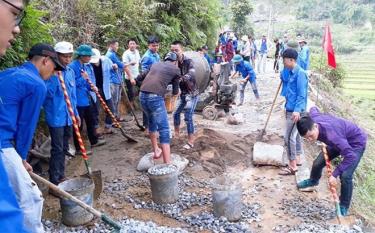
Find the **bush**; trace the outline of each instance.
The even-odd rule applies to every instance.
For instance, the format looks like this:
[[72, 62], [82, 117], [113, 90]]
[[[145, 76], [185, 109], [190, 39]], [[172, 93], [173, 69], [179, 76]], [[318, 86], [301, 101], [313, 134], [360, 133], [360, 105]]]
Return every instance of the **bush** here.
[[327, 60], [325, 56], [326, 56], [324, 53], [322, 58], [321, 55], [313, 54], [311, 57], [311, 70], [320, 73], [329, 80], [334, 88], [341, 87], [346, 76], [346, 72], [342, 65], [338, 63], [336, 69], [334, 69], [327, 65]]

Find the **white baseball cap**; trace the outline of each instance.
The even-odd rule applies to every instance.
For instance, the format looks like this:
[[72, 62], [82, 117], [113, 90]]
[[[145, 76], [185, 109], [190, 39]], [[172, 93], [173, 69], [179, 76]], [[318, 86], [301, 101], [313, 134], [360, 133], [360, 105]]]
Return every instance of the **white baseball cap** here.
[[101, 56], [101, 55], [99, 50], [94, 48], [93, 50], [92, 48], [93, 55], [91, 57], [90, 63], [98, 63]]
[[73, 45], [71, 43], [64, 41], [60, 42], [58, 42], [55, 46], [54, 48], [57, 53], [67, 54], [72, 53], [74, 52]]

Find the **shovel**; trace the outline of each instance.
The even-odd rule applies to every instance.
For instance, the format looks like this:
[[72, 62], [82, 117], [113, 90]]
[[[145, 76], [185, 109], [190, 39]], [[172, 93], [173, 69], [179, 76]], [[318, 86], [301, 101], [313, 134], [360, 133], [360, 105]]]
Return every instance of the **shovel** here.
[[[102, 97], [98, 91], [96, 87], [88, 77], [86, 78], [84, 77], [85, 79], [89, 84], [91, 88], [95, 93], [99, 100], [103, 108], [106, 112], [111, 118], [116, 128], [120, 129], [121, 133], [128, 141], [129, 142], [133, 143], [137, 143], [137, 141], [125, 133], [124, 129], [123, 129], [118, 121], [107, 105]], [[82, 72], [84, 72], [83, 69]]]
[[[139, 123], [139, 122], [134, 111], [134, 107], [133, 106], [130, 102], [129, 97], [128, 97], [126, 89], [124, 85], [124, 82], [121, 82], [121, 86], [123, 90], [126, 102], [130, 107], [130, 111], [134, 118], [136, 122], [136, 124], [140, 129], [141, 131], [145, 131], [145, 127]], [[119, 76], [118, 72], [117, 75]]]
[[82, 154], [82, 157], [85, 163], [86, 168], [88, 172], [88, 177], [92, 179], [95, 185], [94, 192], [94, 198], [97, 199], [100, 195], [103, 190], [103, 184], [102, 175], [100, 170], [92, 172], [92, 170], [88, 160], [89, 158], [82, 139], [79, 128], [77, 120], [74, 113], [70, 99], [68, 95], [66, 87], [61, 71], [59, 72], [58, 73], [58, 78], [60, 82], [64, 94], [64, 98], [66, 102], [68, 110], [73, 122], [73, 127], [79, 143], [80, 150]]
[[[341, 212], [340, 206], [339, 202], [340, 203], [337, 193], [336, 188], [334, 185], [329, 184], [329, 189], [330, 191], [335, 204], [337, 220], [340, 225], [344, 225], [348, 226], [352, 225], [351, 221], [350, 216], [344, 217]], [[322, 143], [321, 144], [322, 150], [326, 165], [326, 170], [328, 179], [332, 174], [332, 167], [329, 158], [326, 146], [326, 144]]]
[[277, 91], [273, 100], [270, 111], [269, 111], [266, 122], [264, 126], [264, 127], [260, 133], [257, 138], [258, 141], [262, 141], [263, 137], [266, 132], [266, 129], [272, 112], [276, 101], [282, 85], [282, 81], [281, 80], [278, 86]]
[[114, 228], [113, 232], [119, 232], [121, 229], [121, 225], [117, 222], [105, 214], [97, 210], [78, 199], [67, 192], [61, 189], [57, 186], [47, 180], [32, 172], [28, 172], [33, 179], [38, 181], [48, 186], [49, 189], [53, 190], [53, 192], [63, 198], [69, 199], [77, 204], [87, 211], [91, 213], [102, 220], [102, 221], [106, 223]]

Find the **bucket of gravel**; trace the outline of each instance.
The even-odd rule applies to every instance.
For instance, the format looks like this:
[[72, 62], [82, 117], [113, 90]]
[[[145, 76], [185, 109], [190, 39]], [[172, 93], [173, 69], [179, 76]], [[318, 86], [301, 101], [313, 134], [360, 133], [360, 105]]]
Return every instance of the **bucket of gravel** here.
[[152, 167], [148, 170], [148, 175], [150, 180], [152, 195], [152, 199], [155, 203], [160, 204], [175, 203], [178, 199], [178, 169], [176, 165], [170, 164], [160, 164]]
[[217, 218], [222, 216], [225, 217], [230, 221], [237, 221], [241, 219], [242, 209], [243, 204], [242, 203], [242, 189], [241, 185], [234, 180], [225, 176], [221, 176], [214, 179], [212, 185], [212, 190], [213, 206], [214, 214]]
[[[85, 224], [91, 221], [94, 216], [89, 212], [84, 209], [74, 202], [70, 200], [64, 198], [60, 198], [60, 203], [62, 215], [62, 221], [64, 225], [71, 226], [77, 226]], [[80, 200], [87, 204], [91, 206], [93, 205], [93, 200], [94, 184], [92, 180], [87, 178], [74, 178], [63, 182], [58, 185], [59, 188], [69, 193]]]

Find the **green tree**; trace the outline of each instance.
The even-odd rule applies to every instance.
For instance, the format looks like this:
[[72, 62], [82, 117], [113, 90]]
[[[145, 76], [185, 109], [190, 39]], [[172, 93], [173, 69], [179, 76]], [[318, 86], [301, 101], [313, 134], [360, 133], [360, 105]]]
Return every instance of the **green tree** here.
[[241, 34], [246, 35], [252, 33], [252, 28], [248, 18], [252, 13], [253, 11], [253, 7], [250, 1], [251, 0], [234, 0], [232, 1], [231, 2], [230, 7], [232, 15], [231, 25], [233, 30], [238, 33]]
[[8, 49], [6, 54], [0, 61], [0, 70], [10, 67], [18, 65], [22, 63], [26, 60], [28, 51], [34, 44], [42, 42], [47, 43], [51, 43], [53, 40], [50, 34], [51, 25], [40, 22], [40, 18], [44, 16], [45, 12], [36, 9], [34, 4], [32, 4], [27, 6], [26, 10], [27, 14], [21, 26], [21, 34], [17, 38], [13, 46], [9, 49]]

